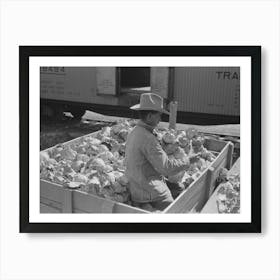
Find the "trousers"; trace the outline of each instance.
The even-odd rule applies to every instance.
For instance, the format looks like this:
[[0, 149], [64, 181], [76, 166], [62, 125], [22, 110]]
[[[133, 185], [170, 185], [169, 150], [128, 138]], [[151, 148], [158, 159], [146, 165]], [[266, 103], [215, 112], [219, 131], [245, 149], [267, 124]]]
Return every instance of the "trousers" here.
[[180, 183], [172, 183], [167, 180], [165, 180], [165, 182], [170, 192], [167, 192], [164, 196], [159, 199], [146, 203], [137, 202], [133, 203], [134, 206], [139, 207], [145, 210], [153, 212], [153, 211], [157, 210], [162, 211], [170, 205], [180, 194], [185, 188], [184, 184]]

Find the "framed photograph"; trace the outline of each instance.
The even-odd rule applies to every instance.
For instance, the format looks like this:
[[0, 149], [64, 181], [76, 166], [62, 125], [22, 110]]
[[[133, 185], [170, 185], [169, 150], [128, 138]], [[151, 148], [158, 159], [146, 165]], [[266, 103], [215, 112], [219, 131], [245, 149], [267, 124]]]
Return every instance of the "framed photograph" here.
[[67, 232], [142, 233], [261, 232], [261, 46], [19, 46], [20, 148], [20, 232]]

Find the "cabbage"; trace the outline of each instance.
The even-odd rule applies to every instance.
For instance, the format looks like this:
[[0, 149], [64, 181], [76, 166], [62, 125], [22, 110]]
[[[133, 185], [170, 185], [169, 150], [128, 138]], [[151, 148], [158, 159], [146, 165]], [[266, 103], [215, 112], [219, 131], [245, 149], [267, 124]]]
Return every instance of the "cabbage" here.
[[73, 160], [76, 158], [77, 152], [76, 152], [70, 148], [66, 148], [64, 149], [60, 152], [60, 156], [62, 159]]
[[86, 176], [82, 174], [79, 173], [75, 174], [75, 175], [73, 179], [73, 182], [78, 182], [86, 184], [88, 181], [88, 180], [87, 176]]
[[165, 151], [167, 155], [171, 155], [175, 153], [179, 145], [176, 143], [172, 143], [174, 144], [168, 144], [163, 146], [163, 150]]
[[118, 181], [121, 185], [125, 186], [129, 184], [129, 181], [127, 177], [125, 177], [127, 176], [123, 174], [119, 179], [118, 177]]
[[119, 133], [119, 137], [124, 141], [128, 140], [127, 139], [127, 137], [130, 132], [131, 131], [129, 131], [125, 129], [121, 129]]
[[170, 132], [166, 132], [163, 136], [162, 139], [165, 143], [170, 144], [174, 144], [176, 142], [176, 138], [175, 134]]
[[98, 194], [100, 192], [101, 186], [100, 180], [96, 177], [91, 177], [93, 178], [89, 180], [87, 184], [88, 190], [88, 192], [95, 194]]
[[188, 128], [185, 132], [188, 139], [191, 139], [197, 136], [198, 135], [198, 131], [194, 128], [190, 127], [192, 128]]
[[114, 184], [116, 180], [114, 172], [108, 172], [110, 173], [106, 173], [107, 178], [110, 183], [110, 184]]
[[74, 181], [67, 183], [66, 186], [70, 188], [78, 188], [84, 185], [83, 183], [79, 182], [72, 182]]
[[126, 188], [120, 184], [120, 183], [116, 181], [116, 183], [115, 181], [112, 185], [112, 187], [115, 193], [122, 193], [126, 191]]
[[104, 162], [109, 161], [115, 160], [114, 159], [114, 155], [109, 151], [104, 151], [106, 152], [101, 152], [98, 156], [98, 158], [101, 158]]
[[183, 160], [183, 159], [187, 158], [187, 156], [184, 150], [185, 149], [183, 149], [180, 147], [178, 147], [173, 154], [174, 158], [177, 159]]
[[76, 172], [80, 172], [81, 169], [85, 164], [83, 161], [79, 160], [75, 161], [74, 161], [71, 166], [72, 169]]
[[177, 139], [178, 142], [180, 146], [181, 147], [183, 148], [190, 144], [190, 143], [189, 139], [184, 136], [179, 136]]
[[240, 190], [238, 186], [237, 189], [235, 185], [239, 185], [239, 181], [238, 183], [235, 179], [230, 182], [226, 182], [219, 185], [219, 189], [217, 193], [217, 202], [218, 212], [221, 213], [240, 213]]
[[97, 146], [98, 150], [99, 153], [106, 152], [110, 151], [109, 150], [107, 146], [102, 144]]
[[90, 157], [84, 154], [77, 154], [77, 158], [76, 156], [77, 161], [81, 161], [85, 163], [88, 162], [90, 158], [88, 158]]
[[41, 152], [40, 155], [40, 162], [48, 161], [50, 158], [49, 154], [46, 152]]
[[89, 168], [94, 169], [98, 171], [102, 171], [106, 169], [105, 168], [106, 166], [104, 161], [100, 158], [94, 158], [90, 160], [87, 163], [86, 167]]

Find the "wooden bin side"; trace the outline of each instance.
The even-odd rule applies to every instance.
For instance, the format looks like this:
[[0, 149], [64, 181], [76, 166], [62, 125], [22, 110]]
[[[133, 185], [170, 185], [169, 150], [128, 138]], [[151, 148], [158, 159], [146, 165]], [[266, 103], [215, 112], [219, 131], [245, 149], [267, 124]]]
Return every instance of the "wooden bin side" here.
[[64, 206], [62, 201], [63, 197], [63, 187], [57, 184], [44, 180], [40, 180], [40, 213], [63, 213], [63, 210]]
[[73, 212], [76, 213], [148, 213], [147, 211], [140, 209], [121, 203], [108, 199], [99, 197], [95, 195], [91, 194], [89, 194], [76, 190], [72, 192]]
[[205, 193], [207, 189], [205, 187], [207, 179], [207, 170], [205, 170], [200, 177], [196, 180], [183, 192], [178, 196], [174, 202], [165, 209], [164, 213], [187, 213], [191, 211], [195, 211], [196, 212], [201, 210], [203, 206], [206, 202], [205, 199], [206, 195]]
[[210, 196], [214, 189], [214, 182], [216, 179], [221, 168], [224, 167], [230, 168], [233, 150], [233, 144], [229, 142], [221, 141], [213, 139], [206, 139], [205, 143], [205, 147], [209, 150], [214, 151], [219, 153], [217, 157], [207, 169], [202, 173], [200, 177], [191, 184], [184, 192], [179, 195], [174, 202], [165, 209], [164, 213], [178, 213], [199, 212], [203, 207], [208, 200]]
[[232, 164], [233, 144], [230, 142], [225, 142], [226, 144], [225, 146], [217, 157], [208, 169], [208, 180], [207, 184], [206, 201], [209, 199], [213, 192], [215, 188], [215, 182], [217, 178], [219, 175], [220, 170], [223, 168], [227, 168], [228, 170], [231, 168]]
[[60, 185], [50, 182], [41, 179], [40, 184], [40, 213], [150, 213], [146, 211], [121, 203], [82, 192], [77, 190], [73, 190], [65, 188]]

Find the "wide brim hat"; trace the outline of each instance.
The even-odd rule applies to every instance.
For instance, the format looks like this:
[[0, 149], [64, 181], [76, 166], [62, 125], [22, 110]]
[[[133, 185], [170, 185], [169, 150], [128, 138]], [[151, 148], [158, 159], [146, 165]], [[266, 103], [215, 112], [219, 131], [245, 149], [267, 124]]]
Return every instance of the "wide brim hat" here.
[[164, 109], [163, 102], [163, 98], [160, 96], [154, 93], [150, 93], [145, 93], [141, 95], [140, 99], [140, 103], [130, 107], [130, 109], [138, 111], [154, 111], [163, 113], [169, 115], [170, 113]]

